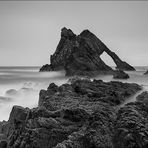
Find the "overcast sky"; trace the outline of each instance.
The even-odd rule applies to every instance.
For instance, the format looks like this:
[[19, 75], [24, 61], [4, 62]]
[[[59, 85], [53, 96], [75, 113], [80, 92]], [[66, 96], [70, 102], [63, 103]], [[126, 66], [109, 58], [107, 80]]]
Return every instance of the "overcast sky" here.
[[[5, 1], [0, 1], [0, 66], [39, 66], [49, 62], [50, 53], [52, 55], [56, 48], [60, 38], [60, 31], [63, 26], [67, 27], [72, 29], [74, 33], [79, 34], [83, 29], [88, 29], [98, 36], [111, 50], [117, 53], [121, 59], [126, 61], [132, 65], [144, 65], [148, 66], [148, 2], [146, 1], [104, 1], [70, 1], [72, 2], [64, 1], [30, 1]], [[107, 64], [113, 64], [112, 60], [108, 56], [104, 56], [103, 58]]]

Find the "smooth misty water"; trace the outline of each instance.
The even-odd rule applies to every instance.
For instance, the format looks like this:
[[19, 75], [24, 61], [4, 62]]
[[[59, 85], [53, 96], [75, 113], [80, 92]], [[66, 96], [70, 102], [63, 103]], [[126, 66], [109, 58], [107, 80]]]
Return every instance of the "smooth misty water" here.
[[42, 89], [47, 89], [48, 85], [52, 82], [56, 83], [58, 85], [67, 82], [67, 78], [64, 77], [65, 73], [63, 72], [48, 72], [40, 73], [38, 67], [0, 67], [0, 121], [5, 120], [7, 120], [9, 118], [9, 114], [11, 110], [13, 105], [20, 105], [26, 107], [32, 108], [37, 106], [39, 98], [39, 91]]
[[[59, 72], [43, 72], [41, 73], [37, 71], [39, 71], [39, 67], [0, 67], [0, 121], [4, 120], [8, 120], [10, 111], [11, 111], [13, 105], [20, 105], [24, 107], [30, 107], [28, 108], [36, 107], [38, 103], [39, 97], [39, 91], [42, 89], [46, 89], [51, 82], [53, 82], [57, 84], [58, 85], [62, 84], [68, 81], [68, 78], [64, 76], [65, 74], [63, 71]], [[130, 76], [130, 79], [126, 80], [121, 80], [119, 81], [133, 83], [137, 83], [144, 86], [145, 90], [148, 90], [148, 75], [143, 75], [143, 74], [148, 68], [148, 67], [136, 67], [137, 71], [127, 72]], [[111, 75], [102, 75], [95, 78], [97, 79], [101, 79], [105, 81], [115, 81], [112, 77]], [[134, 99], [134, 97], [132, 98], [131, 96], [130, 100]]]

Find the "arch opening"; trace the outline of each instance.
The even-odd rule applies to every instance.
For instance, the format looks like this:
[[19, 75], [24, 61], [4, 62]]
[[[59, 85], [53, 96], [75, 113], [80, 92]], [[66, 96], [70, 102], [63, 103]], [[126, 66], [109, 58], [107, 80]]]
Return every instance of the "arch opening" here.
[[115, 69], [116, 65], [112, 58], [105, 52], [103, 52], [100, 57], [106, 64], [114, 69]]

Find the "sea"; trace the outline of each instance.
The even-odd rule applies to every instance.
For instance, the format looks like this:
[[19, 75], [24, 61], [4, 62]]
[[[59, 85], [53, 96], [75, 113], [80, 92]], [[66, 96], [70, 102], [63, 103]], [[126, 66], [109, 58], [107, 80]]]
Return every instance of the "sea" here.
[[[41, 89], [47, 89], [50, 83], [54, 82], [55, 84], [60, 85], [64, 83], [68, 82], [69, 77], [65, 77], [65, 73], [64, 71], [52, 72], [39, 72], [39, 67], [0, 67], [0, 121], [6, 120], [6, 122], [9, 118], [9, 115], [14, 105], [17, 105], [25, 107], [32, 108], [37, 107], [39, 98], [39, 93]], [[144, 72], [148, 70], [148, 66], [136, 66], [136, 71], [127, 71], [125, 72], [129, 74], [130, 78], [126, 80], [115, 80], [112, 75], [100, 75], [94, 78], [97, 79], [101, 79], [106, 82], [111, 81], [119, 81], [131, 83], [136, 83], [142, 85], [145, 90], [148, 90], [148, 75], [143, 75]]]

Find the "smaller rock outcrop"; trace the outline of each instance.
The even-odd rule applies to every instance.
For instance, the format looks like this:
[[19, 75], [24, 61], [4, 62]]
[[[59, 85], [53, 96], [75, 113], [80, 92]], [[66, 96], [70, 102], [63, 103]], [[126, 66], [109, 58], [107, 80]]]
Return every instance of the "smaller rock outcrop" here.
[[148, 69], [144, 74], [144, 75], [148, 75]]
[[129, 75], [123, 71], [121, 70], [116, 70], [115, 72], [114, 70], [113, 78], [116, 79], [128, 79], [129, 77]]

